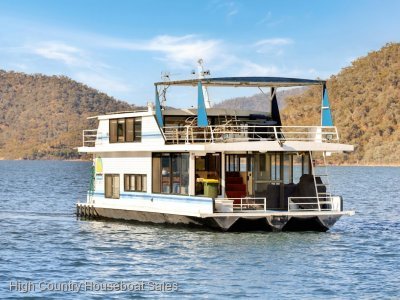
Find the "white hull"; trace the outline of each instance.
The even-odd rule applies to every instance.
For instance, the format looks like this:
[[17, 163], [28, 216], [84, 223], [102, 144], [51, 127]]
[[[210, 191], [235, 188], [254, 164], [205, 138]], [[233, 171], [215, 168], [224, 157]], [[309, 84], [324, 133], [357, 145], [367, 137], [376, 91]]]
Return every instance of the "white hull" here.
[[327, 231], [341, 216], [351, 214], [348, 212], [332, 213], [326, 212], [312, 212], [290, 213], [286, 212], [272, 211], [260, 213], [218, 213], [200, 216], [188, 216], [166, 213], [162, 213], [111, 208], [100, 207], [95, 205], [83, 204], [78, 204], [77, 209], [77, 215], [82, 218], [101, 218], [159, 224], [187, 225], [215, 229], [223, 231], [250, 231], [254, 230], [263, 231]]

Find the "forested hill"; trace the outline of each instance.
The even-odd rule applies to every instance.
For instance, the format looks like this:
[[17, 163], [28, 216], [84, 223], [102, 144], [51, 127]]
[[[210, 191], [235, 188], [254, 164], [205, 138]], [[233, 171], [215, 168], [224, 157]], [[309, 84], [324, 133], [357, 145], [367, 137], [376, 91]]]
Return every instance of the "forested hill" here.
[[[266, 94], [260, 93], [254, 95], [249, 97], [239, 97], [228, 99], [214, 105], [215, 108], [231, 108], [247, 110], [264, 111], [270, 111], [270, 100], [269, 89]], [[277, 90], [277, 100], [280, 108], [285, 107], [285, 99], [290, 96], [299, 95], [303, 93], [307, 88], [305, 87], [300, 87], [284, 90]]]
[[[115, 99], [63, 76], [28, 75], [21, 73], [0, 71], [0, 159], [78, 158], [78, 153], [72, 148], [80, 146], [82, 130], [93, 127], [86, 118], [100, 113], [136, 109], [132, 105]], [[339, 130], [341, 142], [355, 145], [355, 152], [351, 154], [333, 156], [333, 161], [339, 163], [382, 164], [400, 164], [400, 43], [392, 43], [352, 62], [351, 66], [345, 68], [338, 74], [330, 78], [327, 82], [334, 121]], [[310, 88], [293, 92], [297, 95], [285, 95], [282, 117], [284, 125], [319, 125], [321, 93], [320, 88]], [[254, 102], [246, 98], [223, 102], [222, 106], [232, 106], [248, 109], [258, 109], [257, 104], [260, 100], [253, 97]], [[261, 104], [265, 105], [264, 95]]]
[[86, 118], [101, 113], [136, 109], [132, 105], [115, 99], [87, 86], [62, 76], [29, 75], [22, 73], [0, 71], [0, 159], [23, 159], [62, 158], [69, 159], [78, 157], [78, 153], [73, 148], [81, 145], [82, 129], [88, 129], [92, 126]]
[[[369, 164], [400, 164], [400, 43], [391, 43], [382, 48], [352, 62], [351, 66], [345, 68], [337, 75], [331, 77], [327, 83], [334, 121], [339, 131], [341, 142], [355, 145], [355, 152], [349, 155], [337, 155], [333, 159], [336, 163]], [[288, 125], [301, 124], [307, 125], [319, 123], [321, 94], [320, 89], [312, 88], [299, 97], [290, 97], [286, 99], [286, 107], [283, 112], [283, 122]]]

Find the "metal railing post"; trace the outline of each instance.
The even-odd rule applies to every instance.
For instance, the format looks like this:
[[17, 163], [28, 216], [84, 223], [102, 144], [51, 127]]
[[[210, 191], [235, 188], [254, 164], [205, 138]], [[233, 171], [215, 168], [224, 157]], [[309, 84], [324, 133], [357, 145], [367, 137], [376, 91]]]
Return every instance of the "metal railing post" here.
[[186, 130], [185, 143], [188, 144], [189, 144], [189, 126], [186, 126]]
[[209, 126], [210, 130], [211, 142], [214, 143], [214, 136], [212, 126]]
[[277, 129], [276, 131], [276, 126], [273, 126], [274, 130], [275, 139], [278, 140]]

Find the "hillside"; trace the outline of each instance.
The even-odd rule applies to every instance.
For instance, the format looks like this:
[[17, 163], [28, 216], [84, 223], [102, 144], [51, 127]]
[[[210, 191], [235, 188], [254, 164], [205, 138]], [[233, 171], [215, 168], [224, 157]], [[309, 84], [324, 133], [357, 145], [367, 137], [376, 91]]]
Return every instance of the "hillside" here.
[[[388, 44], [378, 51], [373, 52], [352, 62], [351, 66], [345, 68], [337, 75], [330, 78], [327, 83], [334, 121], [339, 131], [341, 142], [355, 145], [355, 150], [352, 154], [334, 157], [336, 163], [385, 164], [400, 164], [400, 43]], [[283, 112], [283, 122], [288, 125], [299, 124], [309, 125], [319, 123], [319, 104], [321, 100], [321, 93], [319, 89], [314, 88], [307, 91], [298, 98], [290, 97], [286, 99], [287, 106]]]
[[[259, 93], [249, 97], [239, 97], [228, 99], [214, 105], [215, 108], [233, 108], [247, 110], [266, 111], [270, 111], [269, 90], [264, 91], [268, 94]], [[288, 97], [302, 94], [307, 88], [303, 87], [298, 88], [294, 88], [285, 90], [277, 90], [277, 98], [279, 107], [285, 107], [285, 99]]]
[[[331, 161], [335, 163], [364, 164], [400, 164], [400, 43], [391, 43], [382, 48], [352, 62], [351, 66], [342, 69], [340, 73], [330, 78], [327, 84], [334, 122], [338, 128], [341, 142], [355, 145], [355, 151], [351, 154], [332, 156]], [[320, 113], [321, 91], [320, 87], [313, 87], [305, 90], [302, 94], [285, 97], [283, 110], [281, 111], [283, 125], [320, 125]], [[259, 107], [257, 105], [253, 106], [253, 98], [241, 98], [226, 104], [251, 109]]]
[[7, 159], [25, 159], [58, 158], [68, 159], [80, 157], [74, 148], [81, 144], [82, 130], [91, 128], [95, 125], [90, 123], [86, 118], [100, 113], [134, 109], [134, 107], [125, 102], [119, 101], [87, 86], [62, 76], [29, 75], [22, 73], [0, 71], [0, 158]]
[[[81, 144], [82, 130], [95, 127], [85, 118], [107, 112], [136, 109], [137, 107], [115, 99], [63, 76], [28, 75], [21, 73], [0, 71], [0, 159], [32, 159], [55, 158], [70, 159], [79, 157], [78, 153], [73, 149]], [[327, 83], [334, 121], [339, 130], [341, 142], [355, 145], [355, 153], [335, 156], [331, 160], [336, 163], [383, 164], [400, 164], [400, 43], [392, 43], [352, 62], [351, 66], [342, 69], [340, 73], [330, 78]], [[321, 93], [320, 88], [313, 87], [304, 89], [294, 89], [278, 93], [278, 101], [282, 111], [283, 125], [319, 125]], [[249, 97], [230, 99], [216, 105], [216, 107], [232, 107], [243, 109], [265, 110], [269, 108], [263, 93]]]

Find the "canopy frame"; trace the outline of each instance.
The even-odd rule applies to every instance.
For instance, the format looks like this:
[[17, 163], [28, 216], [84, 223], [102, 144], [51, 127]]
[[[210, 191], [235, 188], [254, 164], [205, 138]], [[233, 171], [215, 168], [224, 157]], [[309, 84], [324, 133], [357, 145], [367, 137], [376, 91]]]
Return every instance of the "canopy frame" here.
[[281, 123], [276, 96], [276, 91], [278, 87], [292, 87], [313, 86], [317, 85], [322, 87], [321, 116], [321, 125], [326, 126], [333, 126], [333, 123], [325, 80], [316, 80], [295, 78], [275, 77], [222, 77], [218, 78], [199, 78], [186, 80], [166, 81], [154, 83], [156, 90], [156, 97], [155, 101], [156, 107], [156, 115], [158, 123], [161, 127], [163, 126], [162, 111], [157, 88], [160, 86], [164, 86], [168, 87], [173, 86], [189, 86], [198, 88], [198, 115], [197, 117], [198, 125], [202, 127], [207, 126], [207, 112], [203, 92], [203, 87], [255, 87], [260, 89], [263, 87], [267, 87], [271, 88], [271, 111], [276, 117], [278, 123]]

